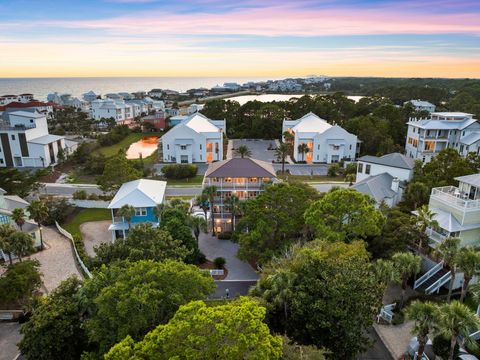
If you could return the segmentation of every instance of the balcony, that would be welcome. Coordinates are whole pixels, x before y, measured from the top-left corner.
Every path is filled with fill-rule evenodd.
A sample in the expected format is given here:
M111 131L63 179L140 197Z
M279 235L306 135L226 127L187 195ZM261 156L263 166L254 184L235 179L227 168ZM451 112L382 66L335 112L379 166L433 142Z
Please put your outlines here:
M437 200L444 202L448 205L453 206L462 210L463 211L472 210L476 210L480 209L480 200L472 200L468 198L468 194L460 191L459 188L452 186L446 186L432 189L431 198Z
M428 228L426 231L427 235L434 243L432 247L434 247L434 248L441 243L447 238L447 236L440 233L439 233L431 228Z

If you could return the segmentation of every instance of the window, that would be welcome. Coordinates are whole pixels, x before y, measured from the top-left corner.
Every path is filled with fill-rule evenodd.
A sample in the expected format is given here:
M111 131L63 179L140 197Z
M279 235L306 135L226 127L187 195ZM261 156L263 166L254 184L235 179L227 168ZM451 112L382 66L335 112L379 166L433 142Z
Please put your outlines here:
M186 150L187 148L187 146L185 145L181 145L181 150Z
M147 214L147 209L143 207L139 208L135 208L135 216L146 216Z
M460 148L460 153L463 153L464 145L461 145Z
M320 150L320 145L319 143L317 149Z
M352 150L352 145L351 146L350 144L349 149Z
M11 137L12 140L15 140L15 135L12 134Z
M169 150L169 144L167 144L167 150Z
M199 144L199 147L201 151L202 149L202 144Z
M365 168L365 174L369 175L370 174L371 166L372 165L367 164Z
M2 159L0 159L0 164L4 164L4 160Z
M465 136L465 131L463 131L462 136Z
M363 165L364 164L360 163L358 165L358 172L361 173L363 172Z
M202 160L202 155L200 155L200 160Z

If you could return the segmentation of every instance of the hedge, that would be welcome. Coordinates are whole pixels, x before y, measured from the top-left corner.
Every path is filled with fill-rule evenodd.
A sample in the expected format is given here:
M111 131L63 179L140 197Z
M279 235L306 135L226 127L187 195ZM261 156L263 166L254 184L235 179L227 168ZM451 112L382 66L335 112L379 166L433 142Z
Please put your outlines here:
M173 164L171 165L167 165L163 166L161 170L164 176L168 179L182 179L195 177L199 168L195 165L189 164Z

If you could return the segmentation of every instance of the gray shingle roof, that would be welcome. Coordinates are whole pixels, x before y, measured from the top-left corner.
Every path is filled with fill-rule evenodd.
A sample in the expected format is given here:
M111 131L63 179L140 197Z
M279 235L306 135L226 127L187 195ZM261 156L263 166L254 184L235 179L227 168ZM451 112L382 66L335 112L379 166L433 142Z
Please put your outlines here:
M480 187L480 173L476 174L474 174L457 177L454 179L464 183L465 183L478 187Z
M368 195L374 199L377 203L381 203L385 198L393 198L396 194L391 188L393 176L387 173L383 173L377 175L371 176L353 185L352 188L364 194Z
M359 158L358 160L360 161L388 166L406 169L413 169L415 164L414 159L409 158L402 154L398 153L390 153L392 154L387 154L383 156L379 157L367 155Z
M272 164L260 160L249 158L231 158L233 159L223 160L210 164L205 174L205 177L276 177L276 174Z

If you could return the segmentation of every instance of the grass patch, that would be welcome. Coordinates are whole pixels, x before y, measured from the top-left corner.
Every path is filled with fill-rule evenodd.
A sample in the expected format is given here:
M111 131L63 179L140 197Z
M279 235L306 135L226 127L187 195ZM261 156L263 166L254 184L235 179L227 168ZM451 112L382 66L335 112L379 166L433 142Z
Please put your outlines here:
M82 209L74 216L61 225L64 229L71 233L74 237L77 236L81 238L80 225L86 222L94 221L111 220L111 211L108 209L101 209L96 208L92 209Z
M176 196L166 196L166 200L172 200L179 199L177 200L187 201L195 197L196 196L188 195L181 195Z
M68 175L67 183L80 184L96 184L96 175L91 175L83 174L77 170L72 170Z
M151 136L156 136L160 137L164 134L160 132L149 132L147 133L132 133L118 143L109 146L101 147L94 151L94 153L99 153L105 155L106 157L110 157L114 156L118 154L119 150L124 149L126 150L131 144L140 140L144 137Z
M284 180L292 181L313 182L344 182L345 178L342 176L335 176L335 177L319 175L297 175L283 174L285 175L279 174L281 175L277 175L278 178Z

